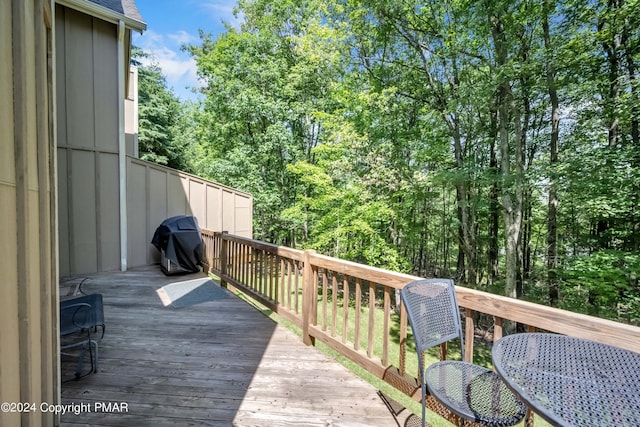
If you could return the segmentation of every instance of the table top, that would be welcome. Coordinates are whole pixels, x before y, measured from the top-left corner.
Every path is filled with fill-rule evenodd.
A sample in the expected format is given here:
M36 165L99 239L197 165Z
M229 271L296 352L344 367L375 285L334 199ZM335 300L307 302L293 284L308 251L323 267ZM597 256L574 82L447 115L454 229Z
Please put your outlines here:
M492 351L493 362L496 371L513 391L537 413L555 426L640 426L640 354L593 341L560 335L541 333L524 333L506 336L496 342Z

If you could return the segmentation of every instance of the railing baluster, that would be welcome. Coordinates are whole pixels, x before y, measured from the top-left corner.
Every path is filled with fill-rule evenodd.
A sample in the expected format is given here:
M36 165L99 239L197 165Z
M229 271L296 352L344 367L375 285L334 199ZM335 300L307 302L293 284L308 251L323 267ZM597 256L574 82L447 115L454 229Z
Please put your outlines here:
M336 335L337 311L338 284L337 274L333 271L332 278L332 310L331 308L332 314L331 334L334 338Z
M502 317L494 316L494 324L493 341L494 343L500 339L503 335L503 321Z
M269 290L270 294L269 295L272 300L277 301L278 298L276 282L277 275L278 277L277 268L278 264L277 255L273 254L270 254L270 264L269 281L270 287L269 285Z
M239 242L238 251L238 279L241 283L245 283L244 270L245 270L246 260L244 254L246 249L245 245Z
M238 252L238 269L239 267L238 274L238 279L241 283L245 283L245 272L246 260L245 255L246 245L239 243Z
M242 257L243 262L242 265L242 281L243 283L247 283L247 271L249 264L249 256L248 258L249 251L249 247L245 244L244 246L243 244Z
M296 314L300 312L299 309L299 301L300 297L299 292L300 287L299 278L300 277L298 273L299 265L298 263L294 261L295 277L295 300L294 298L295 310Z
M292 275L293 271L292 266L294 262L293 260L286 260L286 289L283 293L283 302L290 311L292 308L291 302L292 282ZM285 286L283 282L283 289ZM284 301L286 297L286 302Z
M270 260L271 258L270 267L270 282L271 280L270 289L270 297L275 301L277 301L279 296L278 291L278 286L277 282L279 273L278 272L279 261L278 259L279 257L275 254L270 254Z
M249 286L252 289L256 289L257 266L258 264L258 256L259 252L257 248L252 251L251 275Z
M221 240L220 255L219 255L221 266L220 270L221 272L220 283L222 287L227 288L227 283L223 276L226 276L227 272L227 240L223 237L227 233L223 231L223 235L221 236Z
M226 271L227 276L231 277L233 273L232 274L233 268L233 248L234 242L229 240L226 245L227 249L226 268L225 273Z
M473 318L474 312L467 308L465 311L466 320L465 318L465 336L464 351L465 355L464 360L471 363L473 362L474 341L475 329L475 323Z
M367 355L370 359L373 355L374 349L374 329L375 317L375 283L369 280L369 311L368 344Z
M237 257L238 249L238 243L233 241L231 259L232 269L231 274L232 278L237 278L238 276L238 255Z
M257 290L255 291L260 291L260 289L262 278L262 260L263 252L261 249L257 249L256 252L254 274L254 281L252 289Z
M276 300L277 304L282 304L284 298L286 294L285 289L285 276L284 261L282 257L278 255L277 258L276 271L277 275L276 284Z
M343 299L342 297L343 305L343 319L342 342L346 344L348 337L348 323L349 301L349 277L345 274L343 277L343 288L342 286L343 294Z
M251 277L251 270L253 262L253 249L248 245L246 245L246 258L245 275L245 279L244 283L250 283Z
M227 271L227 275L231 278L233 278L234 272L234 252L235 242L231 241L229 241L227 245L228 249L228 255L227 262L228 266Z
M252 264L251 268L252 272L251 271L250 288L253 290L257 290L258 270L260 252L259 249L255 248L252 254Z
M235 260L234 277L237 281L242 282L242 252L243 246L240 242L236 242L235 251L235 255L234 253Z
M258 276L258 290L261 294L266 295L266 284L265 286L266 280L266 254L264 250L260 250L260 260Z
M401 376L406 374L406 357L407 335L407 330L408 322L406 309L403 303L400 306L400 329L399 336L400 340L399 357L399 372Z
M355 319L354 342L354 346L355 350L359 350L360 346L360 335L361 313L362 291L361 282L361 278L356 278L355 289Z
M292 260L290 264L290 273L291 275L289 281L289 308L298 314L298 297L299 293L298 270L298 263L296 260Z
M313 313L313 305L317 305L314 296L317 292L317 278L314 269L311 264L310 258L314 251L308 250L304 252L304 254L303 303L302 323L303 341L306 345L315 345L315 338L310 335L309 327L314 324Z
M262 263L263 255L263 250L259 249L256 252L256 259L255 276L253 289L257 291L257 292L261 292L261 285L263 278L262 270L263 266L263 261Z
M272 256L269 252L265 251L265 271L264 276L265 280L263 293L268 297L266 298L272 299L273 292L272 291Z
M448 354L448 342L447 342L440 344L440 360L447 360Z
M321 324L323 332L327 330L327 311L328 283L327 270L323 268L322 275L322 322Z
M384 311L383 334L383 352L381 360L383 365L389 365L389 347L390 325L391 300L390 293L390 289L388 286L384 286Z
M265 251L261 249L261 256L259 278L260 285L259 286L259 292L264 295L266 295L266 290L267 286L266 281L267 262L267 255Z
M318 296L317 292L318 276L319 272L317 267L312 266L313 272L313 283L314 285L312 299L313 302L311 306L311 316L313 324L317 326L317 322L318 312L317 314L318 306Z

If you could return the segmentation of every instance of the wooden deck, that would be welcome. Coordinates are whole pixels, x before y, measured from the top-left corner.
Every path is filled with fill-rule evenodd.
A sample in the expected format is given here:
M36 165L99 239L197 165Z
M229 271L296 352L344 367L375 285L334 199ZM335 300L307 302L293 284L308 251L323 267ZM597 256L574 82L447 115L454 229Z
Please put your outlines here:
M86 404L80 414L69 413L62 415L62 425L145 426L339 426L393 426L397 424L375 389L329 357L312 347L305 346L295 334L272 321L250 305L234 296L177 309L163 305L155 290L169 283L191 279L202 275L167 277L156 266L124 272L90 275L83 287L84 292L104 294L106 334L99 344L99 373L62 384L62 404ZM63 380L72 375L74 364L63 356ZM110 412L96 412L96 403L123 403L127 404L112 407ZM77 283L83 278L66 278L61 286Z

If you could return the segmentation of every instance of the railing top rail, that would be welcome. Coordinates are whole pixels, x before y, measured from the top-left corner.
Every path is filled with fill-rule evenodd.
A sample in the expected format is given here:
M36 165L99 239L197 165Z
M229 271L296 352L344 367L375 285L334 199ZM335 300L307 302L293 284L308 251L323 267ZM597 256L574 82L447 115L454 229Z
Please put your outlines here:
M462 287L457 286L456 291L458 302L461 307L533 326L543 330L592 340L616 346L640 353L640 328L635 326L543 305Z
M344 260L339 259L324 255L314 253L310 255L310 260L314 266L327 269L353 277L362 279L376 283L382 284L389 287L399 289L405 286L409 282L420 279L419 277L407 274L392 271Z
M225 240L238 243L245 244L255 249L260 250L277 255L284 258L289 258L296 261L302 261L304 257L304 251L299 250L287 247L256 240L250 238L233 235L221 232L216 232L206 229L202 229L203 234L206 234L218 236Z

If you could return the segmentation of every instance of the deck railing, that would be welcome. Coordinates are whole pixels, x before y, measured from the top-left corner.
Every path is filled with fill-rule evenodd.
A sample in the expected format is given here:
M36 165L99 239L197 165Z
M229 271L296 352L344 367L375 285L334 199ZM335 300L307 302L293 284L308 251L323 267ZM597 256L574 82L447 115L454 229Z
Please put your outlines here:
M219 277L223 286L230 284L263 304L300 328L304 343L313 344L318 339L367 370L410 396L419 399L415 353L406 349L414 344L407 341L407 316L397 297L397 290L418 277L367 266L318 254L312 250L302 251L228 234L203 230L206 261L211 272ZM640 328L633 326L457 286L455 291L465 320L465 358L472 363L474 358L474 337L478 315L492 320L492 341L502 338L505 321L516 322L526 326L529 331L542 330L589 339L635 351L640 353ZM457 417L443 410L432 399L428 406L455 423ZM441 346L439 358L447 358L447 347Z

